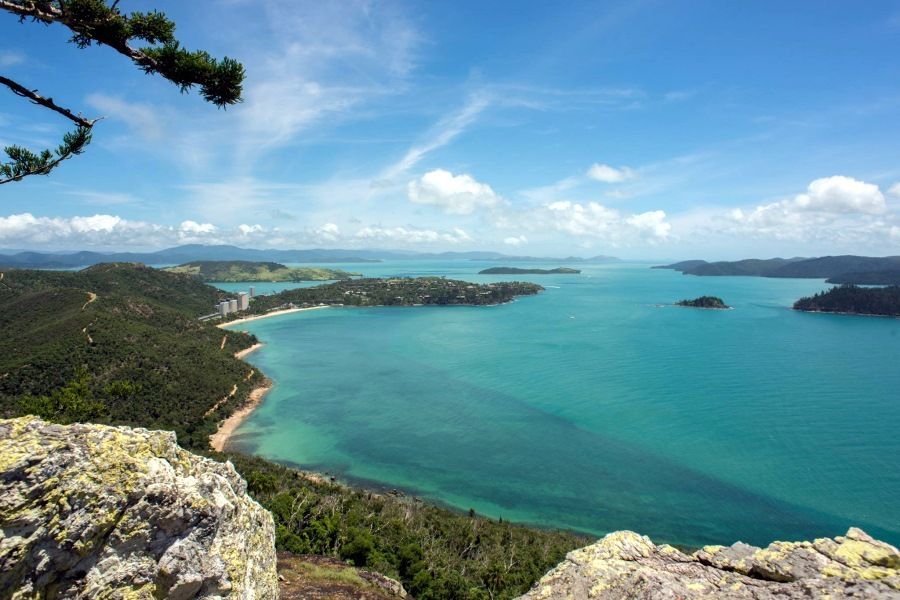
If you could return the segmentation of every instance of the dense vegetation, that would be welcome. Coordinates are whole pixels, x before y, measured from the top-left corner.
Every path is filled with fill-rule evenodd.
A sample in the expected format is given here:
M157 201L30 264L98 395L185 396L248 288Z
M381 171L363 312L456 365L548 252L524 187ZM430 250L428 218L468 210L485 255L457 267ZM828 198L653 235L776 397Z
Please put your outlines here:
M196 318L216 301L222 293L189 277L166 273L134 264L99 265L80 272L6 271L0 280L0 386L0 414L6 416L31 412L62 422L88 420L174 430L183 446L205 447L218 422L238 406L262 376L232 354L252 344L256 339L241 332L226 332L197 322Z
M869 288L846 284L818 293L811 297L804 297L795 302L793 309L810 312L824 312L887 316L900 316L900 286L893 286Z
M360 274L337 269L331 269L307 267L289 267L276 262L236 261L195 261L164 269L170 272L186 274L195 277L204 282L245 282L264 281L271 282L344 280Z
M690 300L687 299L676 302L676 305L686 307L714 309L725 309L730 308L721 298L710 296L703 296Z
M439 508L406 496L379 495L304 477L301 473L256 457L232 454L228 456L247 480L250 492L274 514L277 530L277 547L294 553L334 555L400 580L408 591L419 600L512 598L526 591L537 579L563 559L568 550L587 544L589 540L569 533L539 530L486 519L471 512L465 515Z
M653 268L671 269L679 271L685 274L703 276L754 276L784 278L812 278L833 279L833 283L882 284L895 283L900 269L900 256L880 257L866 257L850 255L814 258L766 259L768 260L752 259L730 262L724 261L711 263L701 260L691 260Z
M0 324L5 335L0 340L0 413L5 416L33 413L58 422L88 421L175 430L183 446L219 459L230 458L248 482L250 492L275 516L278 549L334 556L397 578L419 599L511 598L527 590L538 577L559 562L568 551L588 541L569 533L526 528L435 507L404 497L382 495L310 479L298 471L251 456L214 454L207 443L218 422L246 400L249 390L261 382L262 376L233 354L257 341L250 335L222 330L195 319L224 294L192 277L132 264L99 265L79 272L7 271L0 274ZM407 280L389 286L369 280L362 289L394 294L432 288L457 295L463 282ZM485 298L503 299L514 291L539 290L531 283L467 290L462 295L491 291Z
M259 314L290 306L311 306L321 304L360 306L470 305L490 305L508 302L520 295L533 295L544 289L539 285L525 282L503 282L487 284L473 284L468 282L434 277L416 278L376 279L357 279L337 282L309 288L293 289L270 295L254 298L248 311L235 315Z
M480 271L479 274L579 274L581 271L577 269L562 267L551 269L529 268L505 267L492 267Z

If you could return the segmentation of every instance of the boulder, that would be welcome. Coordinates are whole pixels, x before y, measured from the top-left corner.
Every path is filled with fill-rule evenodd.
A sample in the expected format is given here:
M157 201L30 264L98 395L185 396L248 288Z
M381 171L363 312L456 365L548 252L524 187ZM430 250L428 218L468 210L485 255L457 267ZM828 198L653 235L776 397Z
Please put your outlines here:
M174 433L88 424L55 425L33 417L0 420L0 598L128 598L133 599L238 598L248 600L278 598L273 521L271 515L246 494L246 485L230 463L221 463L195 455L178 447Z

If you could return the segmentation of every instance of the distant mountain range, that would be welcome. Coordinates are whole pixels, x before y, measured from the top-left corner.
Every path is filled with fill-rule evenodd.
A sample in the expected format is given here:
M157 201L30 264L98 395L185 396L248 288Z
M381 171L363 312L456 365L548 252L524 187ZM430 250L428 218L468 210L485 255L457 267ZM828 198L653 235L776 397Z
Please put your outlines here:
M825 279L830 283L844 283L882 285L896 284L900 279L900 256L878 257L869 257L849 255L812 258L794 257L796 258L750 259L735 261L708 262L703 260L690 260L652 268L673 269L687 275L710 276L750 276L784 278L808 278Z
M617 258L600 255L588 258L574 257L557 258L549 257L511 256L496 252L459 252L425 253L397 250L308 249L300 250L249 249L228 245L206 245L192 244L151 252L120 252L104 253L89 251L47 253L31 251L12 250L0 251L0 267L17 268L65 269L109 262L135 262L153 265L181 264L194 261L238 260L253 261L271 261L283 263L368 263L386 260L470 260L516 262L592 263L618 262Z

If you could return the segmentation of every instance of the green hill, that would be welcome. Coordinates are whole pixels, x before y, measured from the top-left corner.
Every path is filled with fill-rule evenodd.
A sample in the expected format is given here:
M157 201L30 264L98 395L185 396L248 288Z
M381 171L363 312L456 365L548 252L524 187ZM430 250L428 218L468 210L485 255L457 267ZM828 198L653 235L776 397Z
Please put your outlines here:
M342 270L310 267L288 267L282 264L274 262L234 261L195 261L172 267L167 267L165 271L190 275L204 282L253 282L258 281L277 282L345 280L360 274Z

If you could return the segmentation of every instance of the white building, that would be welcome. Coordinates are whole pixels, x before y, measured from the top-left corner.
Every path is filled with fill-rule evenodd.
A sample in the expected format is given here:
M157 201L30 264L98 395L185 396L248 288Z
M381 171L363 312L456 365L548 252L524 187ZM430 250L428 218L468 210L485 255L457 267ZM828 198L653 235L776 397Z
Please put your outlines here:
M237 302L238 310L243 311L249 309L249 296L247 292L239 292L238 295Z
M238 308L238 301L235 299L229 299L228 302L229 306L228 308L228 312L237 312Z
M249 297L251 298L255 297L255 288L254 286L250 286L249 289Z
M229 303L226 299L222 301L217 304L217 312L222 316L228 315L229 309Z

